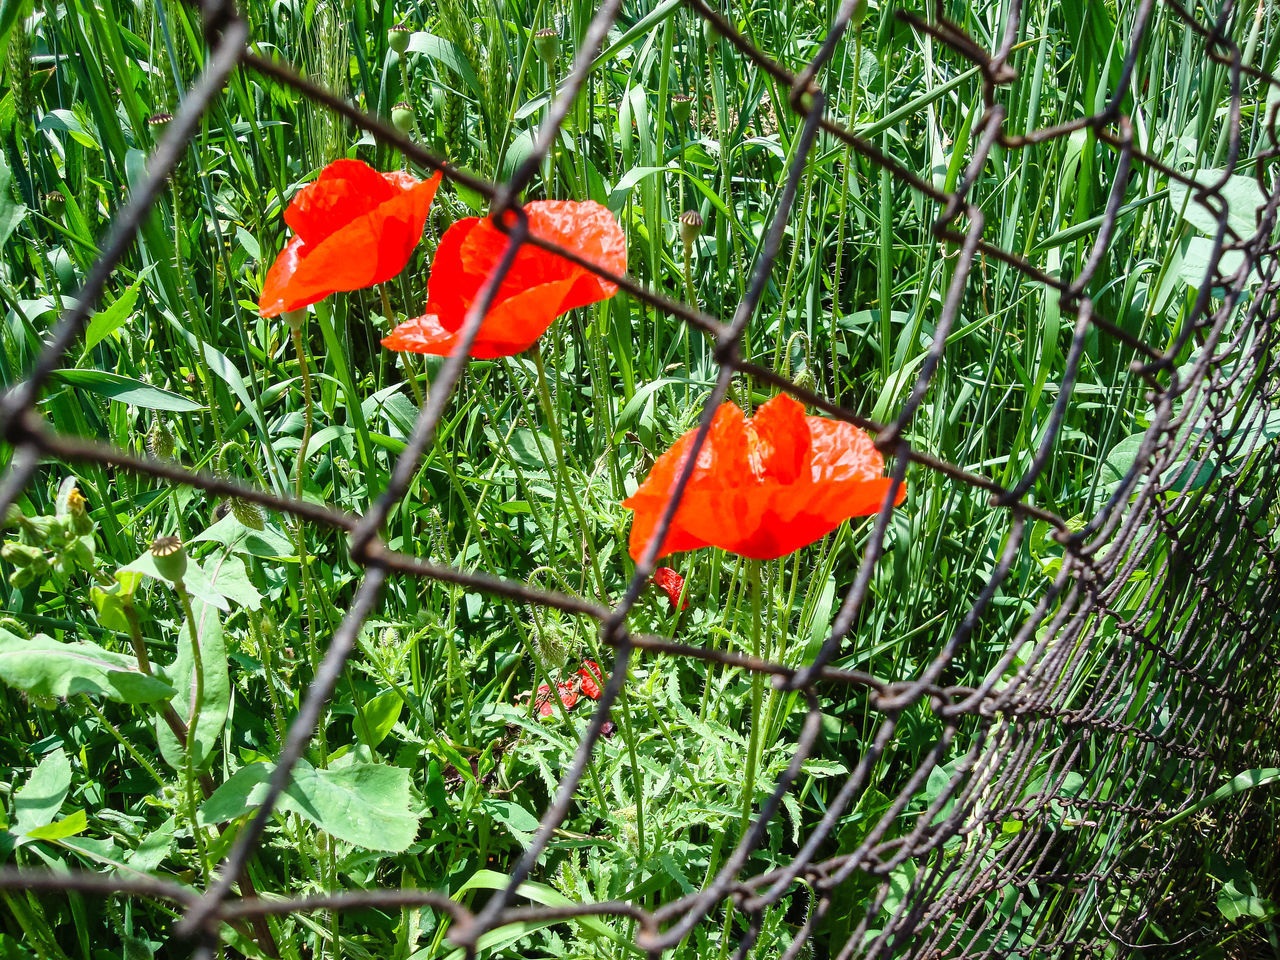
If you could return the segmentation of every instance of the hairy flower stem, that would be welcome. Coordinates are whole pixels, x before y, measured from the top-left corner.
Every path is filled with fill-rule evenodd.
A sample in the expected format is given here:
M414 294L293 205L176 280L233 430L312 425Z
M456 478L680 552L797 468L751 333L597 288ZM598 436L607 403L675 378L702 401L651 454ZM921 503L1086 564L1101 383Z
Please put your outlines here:
M197 761L196 756L198 726L204 694L204 671L198 632L190 596L184 582L180 579L173 584L186 618L193 657L193 675L194 687L190 715L188 719L184 768L188 813L204 879L207 885L211 876L211 869L202 831L199 827L197 817L196 778Z
M405 369L405 378L409 385L419 409L423 408L426 398L423 391L417 382L417 374L413 367L411 356L408 352L398 352ZM394 314L387 290L387 286L385 282L378 286L385 318L390 328L394 328L395 323Z
M583 551L589 560L598 598L602 603L607 603L603 579L593 542L577 492L570 481L564 453L563 440L547 383L540 345L535 343L532 352L536 370L539 395L551 434L557 462L556 469L560 483L569 500L579 527L579 553L581 562Z
M303 408L304 426L295 464L295 498L301 500L303 495L304 477L303 471L314 422L311 379L302 336L301 326L290 325L291 333L299 366L303 390Z
M749 825L754 797L754 791L760 743L760 728L763 687L763 675L755 671L752 676L751 724L741 805L742 809L739 835L744 835ZM751 613L751 654L756 658L760 658L761 624L761 605L760 560L750 560L748 566Z

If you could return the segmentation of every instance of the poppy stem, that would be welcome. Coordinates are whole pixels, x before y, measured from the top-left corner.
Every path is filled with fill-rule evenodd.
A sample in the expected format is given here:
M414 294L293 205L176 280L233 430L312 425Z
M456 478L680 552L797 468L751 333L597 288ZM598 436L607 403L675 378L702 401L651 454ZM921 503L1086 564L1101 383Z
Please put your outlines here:
M556 460L556 472L573 509L580 531L579 548L580 556L585 551L593 574L598 598L602 602L607 603L603 579L584 512L576 490L570 481L567 468L562 437L545 375L545 368L539 343L535 343L532 350L536 371L540 399L552 438Z
M301 500L303 495L304 477L303 470L314 423L313 413L312 386L300 325L290 325L291 333L299 366L303 392L303 431L298 450L295 467L295 498Z
M740 836L745 834L749 826L754 797L760 738L760 727L763 686L763 675L755 671L752 676L752 687L750 731L742 798L742 810L740 822ZM751 612L751 655L759 660L761 637L761 599L760 560L749 560L747 569L749 584Z
M421 409L425 403L425 398L422 390L417 382L417 376L408 352L397 352L405 367L405 378L408 382L418 408ZM394 312L391 306L386 283L378 284L378 286L385 318L390 328L394 328L395 324Z

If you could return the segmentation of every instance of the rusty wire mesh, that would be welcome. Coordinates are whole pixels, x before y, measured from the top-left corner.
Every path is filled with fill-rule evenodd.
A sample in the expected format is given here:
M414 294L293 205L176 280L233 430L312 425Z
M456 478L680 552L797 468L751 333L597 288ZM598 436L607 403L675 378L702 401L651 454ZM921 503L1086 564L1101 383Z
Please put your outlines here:
M845 0L817 54L798 75L782 68L701 0L684 2L781 88L804 123L772 221L759 243L751 283L732 317L724 322L603 270L529 234L518 200L551 147L622 4L609 0L598 9L530 154L506 183L488 183L462 172L278 62L250 52L248 29L228 0L202 0L210 57L113 228L75 306L65 313L27 378L2 398L0 423L14 456L0 489L0 510L22 492L42 458L103 464L241 499L346 533L364 577L291 727L263 804L239 834L208 891L121 876L3 871L0 887L168 898L183 911L174 936L189 938L198 957L218 953L220 924L268 914L426 905L451 915L450 939L473 954L483 933L524 920L610 915L634 920L637 945L655 957L725 910L739 914L736 958L753 948L767 909L789 897L808 898L784 956L795 957L850 877L871 878L873 892L838 957L1119 956L1154 922L1167 937L1156 955L1193 955L1215 932L1181 910L1207 881L1197 866L1206 846L1251 848L1252 793L1236 797L1171 833L1157 828L1236 773L1278 762L1273 718L1280 694L1274 645L1278 452L1271 443L1239 462L1247 438L1268 435L1277 385L1277 249L1272 239L1280 193L1266 172L1278 149L1272 108L1264 120L1272 147L1258 155L1254 172L1267 202L1253 213L1254 233L1243 236L1218 182L1198 182L1143 151L1121 106L1135 78L1156 0L1141 2L1129 27L1123 70L1101 111L1045 130L1009 131L1000 88L1012 78L1011 53L1023 30L1020 3L1010 3L998 48L986 51L937 10L897 15L981 69L986 111L975 128L972 153L952 193L942 191L827 114L821 72L859 6ZM994 572L957 628L913 679L894 682L830 665L864 606L892 514L888 501L876 518L856 578L817 654L801 668L630 632L627 625L693 466L689 457L647 554L614 607L393 553L379 536L384 519L404 495L457 384L482 318L521 243L534 243L593 269L635 297L714 337L720 374L703 410L695 450L736 374L746 374L872 432L901 484L910 470L940 471L951 482L984 491L1008 523ZM509 239L504 258L466 319L456 351L444 363L385 489L364 517L289 499L50 430L34 410L42 388L82 330L104 286L228 74L238 68L268 74L430 168L487 196ZM425 577L593 618L614 657L604 691L567 772L507 885L474 913L443 894L412 890L334 891L325 896L259 898L243 885L243 870L313 733L364 622L392 576ZM554 908L520 903L517 891L568 814L587 763L636 654L699 658L765 674L808 699L808 712L789 765L730 856L704 889L652 909L621 901ZM809 152L820 133L834 137L936 206L935 236L953 255L953 273L931 346L907 400L888 424L874 423L740 356L740 342L770 276ZM1031 466L1011 489L932 456L907 441L905 431L932 384L979 257L1001 262L1053 293L1076 322L1056 403ZM1159 344L1147 344L1097 311L1087 291L1111 239L1128 179L1138 167L1183 184L1217 222L1210 268L1189 320ZM984 238L988 212L970 192L993 149L1018 150L1088 129L1117 156L1112 190L1082 269L1068 282ZM1131 354L1131 375L1145 381L1155 415L1130 468L1097 514L1074 524L1026 498L1048 463L1089 335L1110 338ZM861 695L879 720L872 740L791 863L756 876L742 870L821 734L819 687L825 696ZM1062 565L981 686L947 686L944 676L1009 573L1031 522L1047 523L1064 550ZM923 704L941 721L938 742L853 851L824 860L823 847L889 747L904 713ZM1280 81L1244 64L1228 28L1237 12L1230 1L1212 18L1163 0L1206 57L1230 70L1226 168L1239 165L1243 79L1280 89ZM1141 562L1157 564L1137 611L1119 614L1112 605ZM918 803L933 765L959 753L950 781L925 804ZM1143 684L1160 690L1160 710L1132 714L1128 699ZM1186 470L1207 471L1212 481L1187 490ZM914 800L911 828L887 838ZM1271 871L1271 850L1253 852L1262 872Z

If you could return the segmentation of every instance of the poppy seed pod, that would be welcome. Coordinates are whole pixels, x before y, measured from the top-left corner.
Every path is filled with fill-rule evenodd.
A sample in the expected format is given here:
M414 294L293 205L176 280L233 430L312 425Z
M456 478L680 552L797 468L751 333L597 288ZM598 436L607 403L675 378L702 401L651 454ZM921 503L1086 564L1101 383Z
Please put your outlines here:
M672 114L678 125L683 126L688 123L694 98L692 95L684 94L675 94L670 98L671 102Z
M414 111L409 103L401 101L393 106L391 115L392 123L398 131L404 134L410 133L414 126Z
M399 55L403 55L407 51L413 30L406 24L400 23L388 28L388 46Z
M683 212L679 217L680 235L683 243L687 246L691 246L700 235L705 222L696 210L690 209Z
M51 218L57 218L61 216L65 209L66 201L64 194L57 190L53 190L44 194L43 199L43 205L47 216Z
M159 112L149 116L146 121L149 128L158 135L162 134L172 120L172 115L166 112Z
M868 4L866 0L855 0L850 19L850 27L856 30L860 28L866 17Z
M282 315L289 327L294 330L301 330L305 323L307 316L307 311L305 307L293 310L285 311Z
M187 569L187 554L181 539L175 535L166 535L155 539L149 548L157 571L161 576L175 584L181 583Z
M553 27L547 27L534 32L534 42L535 48L540 58L549 63L557 59L559 51L559 32Z

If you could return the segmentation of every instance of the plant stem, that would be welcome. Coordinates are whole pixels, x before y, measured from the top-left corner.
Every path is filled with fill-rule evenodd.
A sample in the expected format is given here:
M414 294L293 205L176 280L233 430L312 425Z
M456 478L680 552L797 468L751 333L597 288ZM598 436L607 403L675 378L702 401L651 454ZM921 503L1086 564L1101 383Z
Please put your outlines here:
M580 500L568 474L562 437L547 383L540 345L535 343L532 352L536 370L539 395L551 434L557 462L556 471L573 510L580 530L579 547L580 561L584 551L589 561L599 601L607 603L603 578Z
M760 738L761 705L763 690L763 676L756 671L752 677L751 719L750 733L741 803L740 835L745 834L749 823L753 804ZM760 657L761 610L760 560L749 560L748 566L751 612L751 653L756 659Z
M303 391L303 408L304 426L295 464L295 498L301 501L303 494L304 477L303 470L314 423L311 376L309 372L303 340L301 325L295 326L290 324L291 336L294 342L295 352L299 365Z
M187 723L185 778L188 812L204 879L208 883L211 871L203 836L197 821L196 776L196 742L198 726L204 693L204 671L198 632L190 596L183 581L179 580L174 584L187 622L192 651L194 688L190 716Z
M405 378L409 384L419 410L425 405L425 396L417 381L417 375L413 367L410 353L400 352L400 356L405 369ZM387 290L387 285L383 283L378 285L385 318L390 328L395 326L394 313L392 308Z

